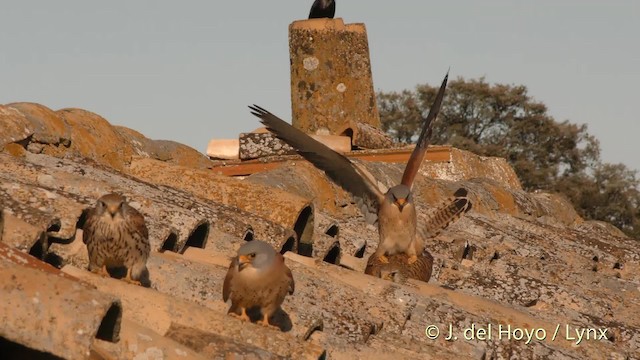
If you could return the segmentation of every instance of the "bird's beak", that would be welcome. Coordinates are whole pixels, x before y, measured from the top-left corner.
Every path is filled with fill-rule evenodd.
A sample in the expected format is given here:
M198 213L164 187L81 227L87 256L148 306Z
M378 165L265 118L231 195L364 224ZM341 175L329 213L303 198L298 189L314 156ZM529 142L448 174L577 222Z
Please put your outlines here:
M403 208L406 204L406 199L398 199L397 198L396 203L400 209L401 211Z
M239 266L239 270L241 270L248 266L249 265L251 261L249 257L245 255L239 255L238 260Z
M107 206L107 210L113 219L114 215L115 216L119 209L119 206L115 205L111 206Z

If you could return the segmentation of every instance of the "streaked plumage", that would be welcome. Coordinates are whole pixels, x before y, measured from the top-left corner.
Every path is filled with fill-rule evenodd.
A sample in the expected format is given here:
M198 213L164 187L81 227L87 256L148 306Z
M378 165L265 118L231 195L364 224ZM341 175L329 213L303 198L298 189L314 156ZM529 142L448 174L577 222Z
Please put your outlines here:
M89 258L89 270L95 272L101 270L106 273L106 268L127 267L127 276L126 280L144 285L149 287L149 275L146 263L150 253L150 245L148 237L148 232L143 215L128 204L125 197L119 194L111 193L101 197L93 208L88 211L83 229L83 241L87 247Z
M448 78L447 73L426 119L416 145L405 168L400 184L392 187L383 193L374 179L360 167L355 165L346 157L332 150L259 106L249 107L254 115L260 118L262 123L279 138L297 150L297 152L316 167L322 170L336 183L352 194L366 219L372 224L377 221L380 239L375 255L383 262L387 261L386 256L401 253L409 254L408 263L415 261L424 248L424 242L416 236L417 219L411 188L416 175L424 159L432 132L432 125L440 110Z
M469 211L472 207L472 203L467 196L468 194L467 190L463 188L459 188L454 194L453 196L445 200L439 205L435 211L428 215L424 224L418 229L419 235L424 240L435 237L437 235L443 230L447 228L450 224L457 220L465 213Z
M335 0L315 0L310 10L309 19L316 18L334 18L335 12Z
M410 278L424 282L428 282L432 274L433 266L433 257L426 249L422 254L418 256L415 262L408 264L408 258L407 254L396 254L388 257L388 263L381 262L378 257L372 255L369 259L364 273L397 283L404 284L408 278Z
M225 278L223 286L223 301L231 300L231 306L228 313L239 315L241 319L250 320L246 313L248 309L259 307L263 317L261 325L269 326L269 318L279 309L287 294L293 294L295 285L292 273L285 263L282 255L274 250L268 243L258 240L253 240L242 245L239 249L237 255L232 260Z

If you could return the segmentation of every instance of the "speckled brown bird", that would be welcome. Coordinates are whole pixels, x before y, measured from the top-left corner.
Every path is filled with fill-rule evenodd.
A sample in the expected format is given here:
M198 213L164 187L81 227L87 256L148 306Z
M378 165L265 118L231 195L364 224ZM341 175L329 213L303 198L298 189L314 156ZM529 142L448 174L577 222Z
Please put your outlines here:
M389 256L387 263L382 263L376 255L370 257L365 270L366 274L370 275L401 284L404 284L408 278L410 278L424 282L428 282L432 274L433 264L433 256L426 250L418 256L416 261L410 264L407 263L408 255L403 253Z
M309 19L318 18L334 18L336 5L334 0L315 0L310 10Z
M148 237L148 232L143 215L128 204L125 197L119 194L111 193L99 198L95 206L88 211L83 229L83 241L87 247L89 258L89 270L95 272L101 271L107 275L107 268L127 267L126 281L145 286L149 286L149 274L146 263L150 253L150 245Z
M299 154L316 167L324 171L333 181L352 194L366 219L371 224L377 222L380 240L375 254L383 263L388 261L387 256L402 253L408 254L408 263L414 263L424 248L424 241L416 235L417 219L411 188L417 173L426 154L427 148L432 132L432 125L440 110L448 78L447 72L424 124L416 145L405 168L400 184L392 187L385 192L381 191L378 183L346 157L338 153L259 106L250 106L252 114L260 118L262 123L277 137L296 149Z
M295 285L292 273L285 263L282 255L274 250L268 243L258 240L252 240L242 245L239 249L236 256L232 260L225 278L223 286L223 299L226 303L230 297L231 301L230 314L236 315L240 312L239 317L244 320L249 320L246 310L259 307L263 317L261 324L265 326L270 326L269 319L281 306L287 294L293 295Z

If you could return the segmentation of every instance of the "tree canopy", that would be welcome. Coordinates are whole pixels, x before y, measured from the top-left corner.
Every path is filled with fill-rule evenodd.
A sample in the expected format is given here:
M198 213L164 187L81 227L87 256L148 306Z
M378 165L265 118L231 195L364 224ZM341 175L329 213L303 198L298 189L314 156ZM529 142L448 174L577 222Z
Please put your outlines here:
M621 164L609 164L601 162L599 144L596 138L588 133L586 125L577 125L566 121L558 122L548 114L546 106L530 97L526 87L522 85L488 84L484 78L467 80L459 78L449 83L440 114L434 125L432 144L447 144L485 156L505 157L513 167L526 190L530 191L538 189L561 193L567 196L581 216L587 219L606 221L616 226L632 237L640 238L640 202L639 183L636 172ZM404 90L400 92L381 92L377 94L379 111L383 129L399 142L411 142L415 139L437 93L438 87L420 83L414 90Z

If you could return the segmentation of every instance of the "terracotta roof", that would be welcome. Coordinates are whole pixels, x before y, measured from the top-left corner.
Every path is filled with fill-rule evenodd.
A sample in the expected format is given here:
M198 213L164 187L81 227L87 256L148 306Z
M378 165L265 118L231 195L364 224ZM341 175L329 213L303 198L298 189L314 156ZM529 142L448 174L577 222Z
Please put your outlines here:
M284 157L267 170L244 177L229 177L215 173L221 167L196 151L180 144L153 141L131 130L113 126L95 114L79 109L53 111L37 104L0 105L0 214L0 299L0 357L45 352L63 358L123 359L140 358L224 358L225 354L261 359L470 358L632 358L640 350L640 256L636 240L628 238L609 224L582 220L561 195L525 192L504 159L485 158L453 148L434 148L448 155L441 161L425 161L415 187L420 216L423 220L433 207L462 186L468 189L474 208L426 244L435 259L433 275L428 284L415 281L402 285L363 275L364 262L377 246L377 229L366 225L348 195L308 163L297 157ZM153 251L149 264L152 288L144 288L88 272L86 249L80 238L84 212L102 194L113 191L122 192L147 219ZM231 257L244 241L253 238L265 240L282 252L296 279L296 293L286 299L277 318L281 331L243 322L226 314L229 304L222 303L222 282ZM355 156L386 187L401 177L402 163ZM498 340L495 328L500 325L523 329L546 329L545 340ZM607 329L607 340L566 340L565 327ZM462 340L464 328L494 325L493 340ZM436 340L428 339L424 331L428 325L437 325L443 334ZM458 331L458 341L443 340L449 325ZM562 337L550 339L559 323Z

